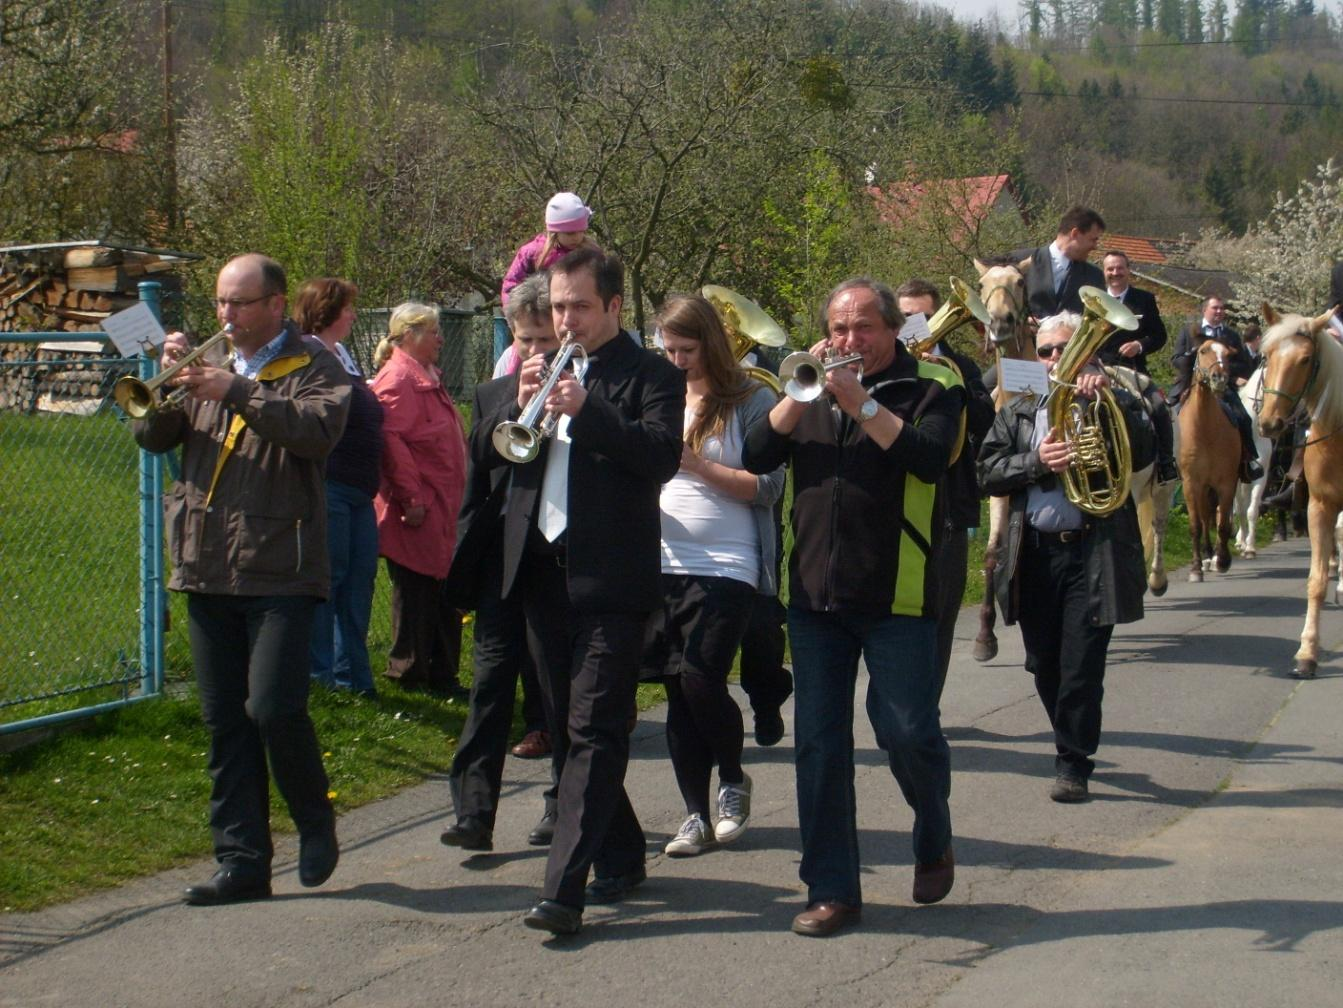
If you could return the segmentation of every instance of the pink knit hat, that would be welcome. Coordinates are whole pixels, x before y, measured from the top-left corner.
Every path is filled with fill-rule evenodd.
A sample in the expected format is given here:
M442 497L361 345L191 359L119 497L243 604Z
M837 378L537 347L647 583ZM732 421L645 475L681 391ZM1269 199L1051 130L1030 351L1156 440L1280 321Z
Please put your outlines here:
M561 192L553 195L546 207L546 229L552 232L580 232L588 229L592 212L575 193Z

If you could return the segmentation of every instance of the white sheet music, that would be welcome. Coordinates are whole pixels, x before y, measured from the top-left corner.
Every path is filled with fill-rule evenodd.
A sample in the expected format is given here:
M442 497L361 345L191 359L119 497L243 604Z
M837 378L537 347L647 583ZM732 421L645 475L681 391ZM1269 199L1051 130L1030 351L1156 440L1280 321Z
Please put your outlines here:
M104 321L104 329L120 353L126 358L139 354L149 354L164 343L166 336L164 329L144 302L139 302L132 307L108 316Z
M1008 358L1001 358L998 363L999 371L999 386L1009 392L1025 392L1043 395L1048 391L1048 366L1037 361L1027 361Z
M918 343L928 340L931 336L931 331L928 326L925 313L919 312L907 316L906 320L899 333L899 339L908 346L912 346Z

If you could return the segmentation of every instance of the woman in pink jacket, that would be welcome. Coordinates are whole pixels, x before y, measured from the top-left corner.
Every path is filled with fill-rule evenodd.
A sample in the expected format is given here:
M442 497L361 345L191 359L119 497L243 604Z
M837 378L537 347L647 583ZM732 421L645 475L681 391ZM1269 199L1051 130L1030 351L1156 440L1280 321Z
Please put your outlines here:
M501 291L501 303L506 307L511 290L529 276L547 269L566 254L582 246L597 246L588 233L592 212L575 193L561 192L554 195L548 202L545 215L546 231L539 233L519 248L504 278ZM496 378L517 371L520 361L516 346L511 343L500 356L493 373Z
M391 636L387 676L407 686L464 699L465 693L458 681L461 615L445 604L442 590L455 545L456 521L464 491L467 449L461 421L436 365L443 342L436 307L409 301L392 310L388 336L377 345L374 364L379 369L371 387L385 409L380 490L375 500L380 554L385 557L392 585Z

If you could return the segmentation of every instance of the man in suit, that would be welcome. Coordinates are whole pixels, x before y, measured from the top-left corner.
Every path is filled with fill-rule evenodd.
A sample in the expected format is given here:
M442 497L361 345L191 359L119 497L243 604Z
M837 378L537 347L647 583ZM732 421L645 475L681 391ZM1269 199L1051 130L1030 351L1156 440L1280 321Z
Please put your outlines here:
M468 714L448 777L457 821L439 836L443 844L468 850L490 850L518 681L529 658L524 631L525 622L520 592L502 593L503 551L501 506L512 468L492 444L495 427L513 414L519 380L515 374L477 385L473 405L466 488L458 521L458 540L446 586L455 607L475 611L472 687ZM548 275L534 274L512 290L505 312L521 360L555 351L559 343L551 319ZM553 829L555 785L546 792L546 812L528 840L536 846L549 843Z
M1105 229L1105 222L1095 210L1075 205L1064 213L1059 222L1056 238L1051 244L1037 248L1031 253L1026 269L1027 301L1030 315L1037 321L1065 310L1081 312L1083 308L1078 292L1084 286L1103 287L1105 280L1100 269L1088 261L1088 257L1097 246Z
M939 594L937 624L937 694L940 701L948 671L956 621L962 605L967 575L968 549L968 529L979 526L981 499L975 469L979 443L992 424L995 412L993 398L984 385L980 368L972 359L958 352L943 340L931 352L952 361L959 370L965 387L966 405L966 440L957 459L945 473L943 487L946 501L944 531L936 562ZM896 291L898 309L907 316L920 312L930 318L941 305L939 289L928 281L916 278L903 283Z
M1128 367L1142 375L1148 375L1147 355L1155 352L1166 344L1168 337L1155 297L1149 292L1132 286L1128 255L1121 251L1111 250L1102 257L1107 292L1119 300L1139 318L1139 325L1136 331L1116 329L1095 356L1106 366ZM1161 390L1154 382L1140 383L1155 430L1157 443L1157 482L1170 482L1179 478L1173 447L1173 425L1169 409Z
M623 786L629 751L627 719L634 704L647 618L662 603L659 488L680 468L685 400L684 374L666 359L645 350L622 331L623 266L618 259L590 247L567 254L550 269L550 300L555 330L573 338L588 354L581 382L567 370L546 398L547 409L560 419L537 458L514 467L505 507L502 592L521 590L529 640L542 668L542 687L560 772L558 812L540 901L523 918L528 926L562 935L578 931L586 902L614 903L645 879L643 833ZM539 355L522 364L515 409L519 411L541 387ZM590 868L596 877L585 887Z
M1263 470L1258 460L1251 420L1239 398L1238 389L1252 375L1253 367L1240 334L1226 323L1226 308L1224 299L1212 294L1203 302L1201 319L1184 327L1177 337L1172 353L1172 361L1176 374L1176 382L1172 387L1170 397L1178 406L1190 388L1194 360L1204 340L1215 339L1229 349L1229 367L1231 378L1223 395L1223 401L1233 422L1241 435L1242 445L1241 481L1249 483L1263 477Z

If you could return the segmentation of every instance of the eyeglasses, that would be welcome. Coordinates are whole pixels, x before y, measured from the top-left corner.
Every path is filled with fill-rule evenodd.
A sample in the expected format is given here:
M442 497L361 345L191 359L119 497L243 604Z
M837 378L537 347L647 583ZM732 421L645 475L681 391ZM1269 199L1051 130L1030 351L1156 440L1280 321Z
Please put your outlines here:
M1040 358L1047 358L1051 356L1056 352L1061 352L1067 343L1054 343L1037 346L1036 350L1037 354Z
M272 293L268 293L249 299L238 299L218 298L214 299L215 306L221 310L226 310L231 307L237 309L241 309L268 298L275 295Z

